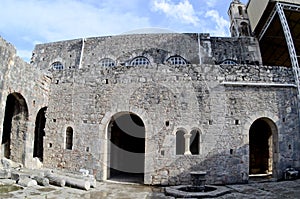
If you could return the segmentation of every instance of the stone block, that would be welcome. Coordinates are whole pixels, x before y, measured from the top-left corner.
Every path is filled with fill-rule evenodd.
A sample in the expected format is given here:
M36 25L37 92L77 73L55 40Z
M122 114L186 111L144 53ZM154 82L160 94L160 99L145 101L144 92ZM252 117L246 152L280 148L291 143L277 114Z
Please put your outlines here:
M6 179L11 178L11 170L7 168L5 169L0 169L0 179Z

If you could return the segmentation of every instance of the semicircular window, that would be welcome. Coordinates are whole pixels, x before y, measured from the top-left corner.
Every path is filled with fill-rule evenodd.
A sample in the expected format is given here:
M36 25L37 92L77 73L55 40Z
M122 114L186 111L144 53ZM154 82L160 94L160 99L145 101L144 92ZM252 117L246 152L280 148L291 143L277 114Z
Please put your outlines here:
M147 65L151 64L150 63L149 60L145 57L140 56L142 57L137 57L132 60L131 63L132 66Z
M51 64L51 68L55 70L63 70L64 68L63 64L62 63L57 61L58 62L55 62Z
M105 58L100 60L100 65L104 67L111 67L115 66L115 61L109 58Z
M236 62L232 60L226 60L221 63L223 65L237 65L237 62Z
M187 63L185 59L180 56L173 56L169 58L168 57L167 62L173 65L186 65Z

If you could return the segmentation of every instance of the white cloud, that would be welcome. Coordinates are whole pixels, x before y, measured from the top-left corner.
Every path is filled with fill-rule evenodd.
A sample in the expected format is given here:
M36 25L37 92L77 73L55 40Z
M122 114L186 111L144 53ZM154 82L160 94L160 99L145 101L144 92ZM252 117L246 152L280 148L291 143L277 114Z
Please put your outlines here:
M181 1L177 4L174 3L169 0L154 0L153 3L154 8L153 6L154 11L161 11L167 15L168 17L173 18L179 22L188 24L192 24L195 26L197 26L198 25L200 20L199 19L197 16L192 4L188 1L190 0L183 0Z
M218 1L219 0L206 0L205 2L208 7L215 7Z
M28 56L30 60L31 52L35 44L63 40L85 37L112 35L119 34L137 29L149 27L154 27L174 30L176 32L207 32L213 35L224 36L228 34L229 23L216 11L219 7L223 7L225 3L216 2L216 0L209 0L200 2L187 0L153 0L149 1L133 0L67 0L63 1L59 0L1 0L0 23L0 33L3 37L16 46L21 57ZM207 9L212 9L211 6L218 6L208 12Z
M26 1L12 0L1 0L0 25L0 29L22 32L26 35L21 36L31 38L34 36L39 40L53 41L65 39L101 35L121 33L131 28L132 29L143 26L149 26L148 18L137 16L134 13L126 12L121 13L113 10L114 6L100 7L95 5L95 2L89 1L89 4L76 0L59 1L59 0L46 1L30 0Z
M210 10L206 12L205 17L210 19L215 26L214 27L210 27L208 31L211 35L226 36L228 36L229 32L228 30L230 25L230 22L226 20L221 16L220 15L218 11L214 10Z
M139 16L138 12L134 12L137 6L138 0L128 0L125 9L123 6L125 5L123 0L102 1L92 0L67 0L63 1L59 0L28 0L24 1L18 0L1 0L0 25L0 33L6 39L10 38L9 41L13 43L18 49L18 55L27 60L32 56L29 52L33 50L35 44L78 38L86 37L121 34L126 31L143 27L149 27L150 23L148 17Z

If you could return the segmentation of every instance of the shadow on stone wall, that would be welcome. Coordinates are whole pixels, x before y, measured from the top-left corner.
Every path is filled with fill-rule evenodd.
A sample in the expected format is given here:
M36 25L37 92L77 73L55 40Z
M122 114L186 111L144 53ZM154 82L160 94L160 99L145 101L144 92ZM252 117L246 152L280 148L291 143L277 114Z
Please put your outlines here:
M168 173L168 179L162 175L161 185L166 184L166 179L169 185L188 184L190 183L190 171L203 171L207 172L206 179L206 184L225 184L244 183L248 183L249 173L249 154L248 156L249 146L244 144L244 146L234 149L223 150L219 152L212 152L205 157L201 157L201 155L183 155L177 158L178 159L168 166L158 171L160 173L167 171Z

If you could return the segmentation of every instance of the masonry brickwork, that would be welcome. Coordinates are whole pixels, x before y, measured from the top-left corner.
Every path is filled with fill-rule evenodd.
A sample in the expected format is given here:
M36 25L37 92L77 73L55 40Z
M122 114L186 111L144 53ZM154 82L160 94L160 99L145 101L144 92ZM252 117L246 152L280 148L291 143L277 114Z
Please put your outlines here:
M184 34L166 33L164 34L143 34L100 37L57 42L37 45L34 49L31 64L26 63L16 56L16 51L12 45L1 39L1 114L0 118L2 143L1 156L6 156L29 167L36 167L34 156L39 157L44 167L71 170L87 169L99 180L109 179L111 175L112 159L118 157L122 165L131 160L129 154L128 159L117 156L110 156L113 152L111 140L113 118L121 115L132 114L138 116L144 124L144 151L141 155L143 162L143 183L169 185L189 183L189 171L207 171L207 183L239 183L247 181L251 172L250 132L253 125L258 119L268 123L272 138L267 148L269 172L276 178L281 178L283 170L290 166L299 168L299 125L297 93L291 68L276 66L262 66L259 48L256 38L244 37L229 38L211 37L207 34ZM44 132L42 139L42 157L35 154L37 132ZM189 146L194 141L190 135L197 131L199 135L196 153L191 153ZM184 153L177 154L179 132L183 132ZM131 61L138 57L144 57L150 62L146 65L133 65ZM187 64L173 64L168 61L170 57L181 57ZM15 99L12 117L7 112L9 103L6 99ZM39 111L46 108L44 125L39 125ZM5 154L6 134L10 134L10 154ZM101 66L101 60L108 58L115 62L114 66ZM62 63L64 70L54 70L51 65L56 62ZM71 145L70 149L67 132L72 128ZM9 118L11 122L6 122L4 118ZM137 143L126 143L131 146Z

